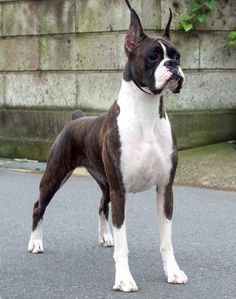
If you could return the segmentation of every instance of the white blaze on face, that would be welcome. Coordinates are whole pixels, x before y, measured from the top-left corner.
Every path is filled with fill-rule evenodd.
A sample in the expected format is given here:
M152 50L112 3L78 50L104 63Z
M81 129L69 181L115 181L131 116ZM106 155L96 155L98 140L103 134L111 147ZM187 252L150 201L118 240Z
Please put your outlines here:
M163 50L163 59L160 63L155 71L155 75L154 73L155 79L155 85L156 89L162 89L164 86L167 80L169 80L173 74L170 72L168 68L164 65L166 61L170 60L171 59L167 54L167 50L165 45L159 41L160 44ZM178 68L178 73L184 80L184 75L182 70L180 66Z
M172 74L169 70L164 64L164 63L170 59L167 55L166 47L160 42L159 42L161 45L163 50L164 56L163 60L160 63L157 68L155 72L155 87L158 89L162 89L167 80L169 80L172 75Z

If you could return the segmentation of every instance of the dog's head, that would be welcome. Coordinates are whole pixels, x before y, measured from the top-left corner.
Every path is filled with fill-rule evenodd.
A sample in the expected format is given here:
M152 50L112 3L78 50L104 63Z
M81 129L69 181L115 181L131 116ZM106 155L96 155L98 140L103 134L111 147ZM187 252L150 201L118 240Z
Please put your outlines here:
M160 94L168 88L175 93L179 93L184 81L184 75L180 65L180 53L170 40L170 28L172 17L172 13L170 9L170 16L163 36L154 38L148 37L143 31L140 20L136 12L129 6L131 13L131 21L128 33L127 33L124 46L128 58L128 62L126 67L127 77L140 87L146 87L154 94ZM127 5L130 2L126 1Z

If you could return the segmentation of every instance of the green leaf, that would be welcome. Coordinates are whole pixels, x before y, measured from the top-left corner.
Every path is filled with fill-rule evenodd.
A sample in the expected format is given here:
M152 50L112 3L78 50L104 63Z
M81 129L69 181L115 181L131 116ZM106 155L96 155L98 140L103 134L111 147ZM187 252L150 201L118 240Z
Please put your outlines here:
M194 2L191 6L192 13L193 12L197 11L204 6L202 5L204 4L201 4Z
M226 43L225 44L226 47L232 46L236 46L236 40L231 40L233 41L230 41Z
M206 15L197 15L196 17L199 22L201 23L207 20L208 18L208 16Z
M204 5L211 10L216 8L218 4L219 3L215 0L212 0L204 2Z
M189 16L190 15L186 15L184 16L183 16L182 20L184 21L188 21L193 18L193 15Z
M233 32L229 32L227 36L231 39L236 39L236 31L231 31Z
M181 24L184 29L186 32L190 31L193 27L193 25L184 21L182 21Z

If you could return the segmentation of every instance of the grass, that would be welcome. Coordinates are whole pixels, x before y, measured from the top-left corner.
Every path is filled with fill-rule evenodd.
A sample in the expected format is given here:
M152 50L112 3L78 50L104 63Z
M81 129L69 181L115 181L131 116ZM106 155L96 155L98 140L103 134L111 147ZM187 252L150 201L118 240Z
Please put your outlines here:
M231 144L227 143L218 143L220 144L215 144L182 151L179 152L179 163L176 177L175 184L182 185L187 185L203 187L216 188L231 190L236 191L236 151Z

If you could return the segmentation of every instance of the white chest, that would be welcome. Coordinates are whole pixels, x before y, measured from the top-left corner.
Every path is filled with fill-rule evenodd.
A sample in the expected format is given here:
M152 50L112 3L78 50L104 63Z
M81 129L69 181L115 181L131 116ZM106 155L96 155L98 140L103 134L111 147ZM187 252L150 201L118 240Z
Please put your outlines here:
M159 99L155 97L155 99L146 99L145 95L141 94L142 99L138 97L132 98L127 89L121 89L118 100L118 104L120 108L120 114L118 118L118 126L121 144L121 170L126 191L129 192L139 192L150 188L155 185L164 185L168 184L172 165L171 162L171 157L173 149L171 129L168 117L160 119L159 114Z

